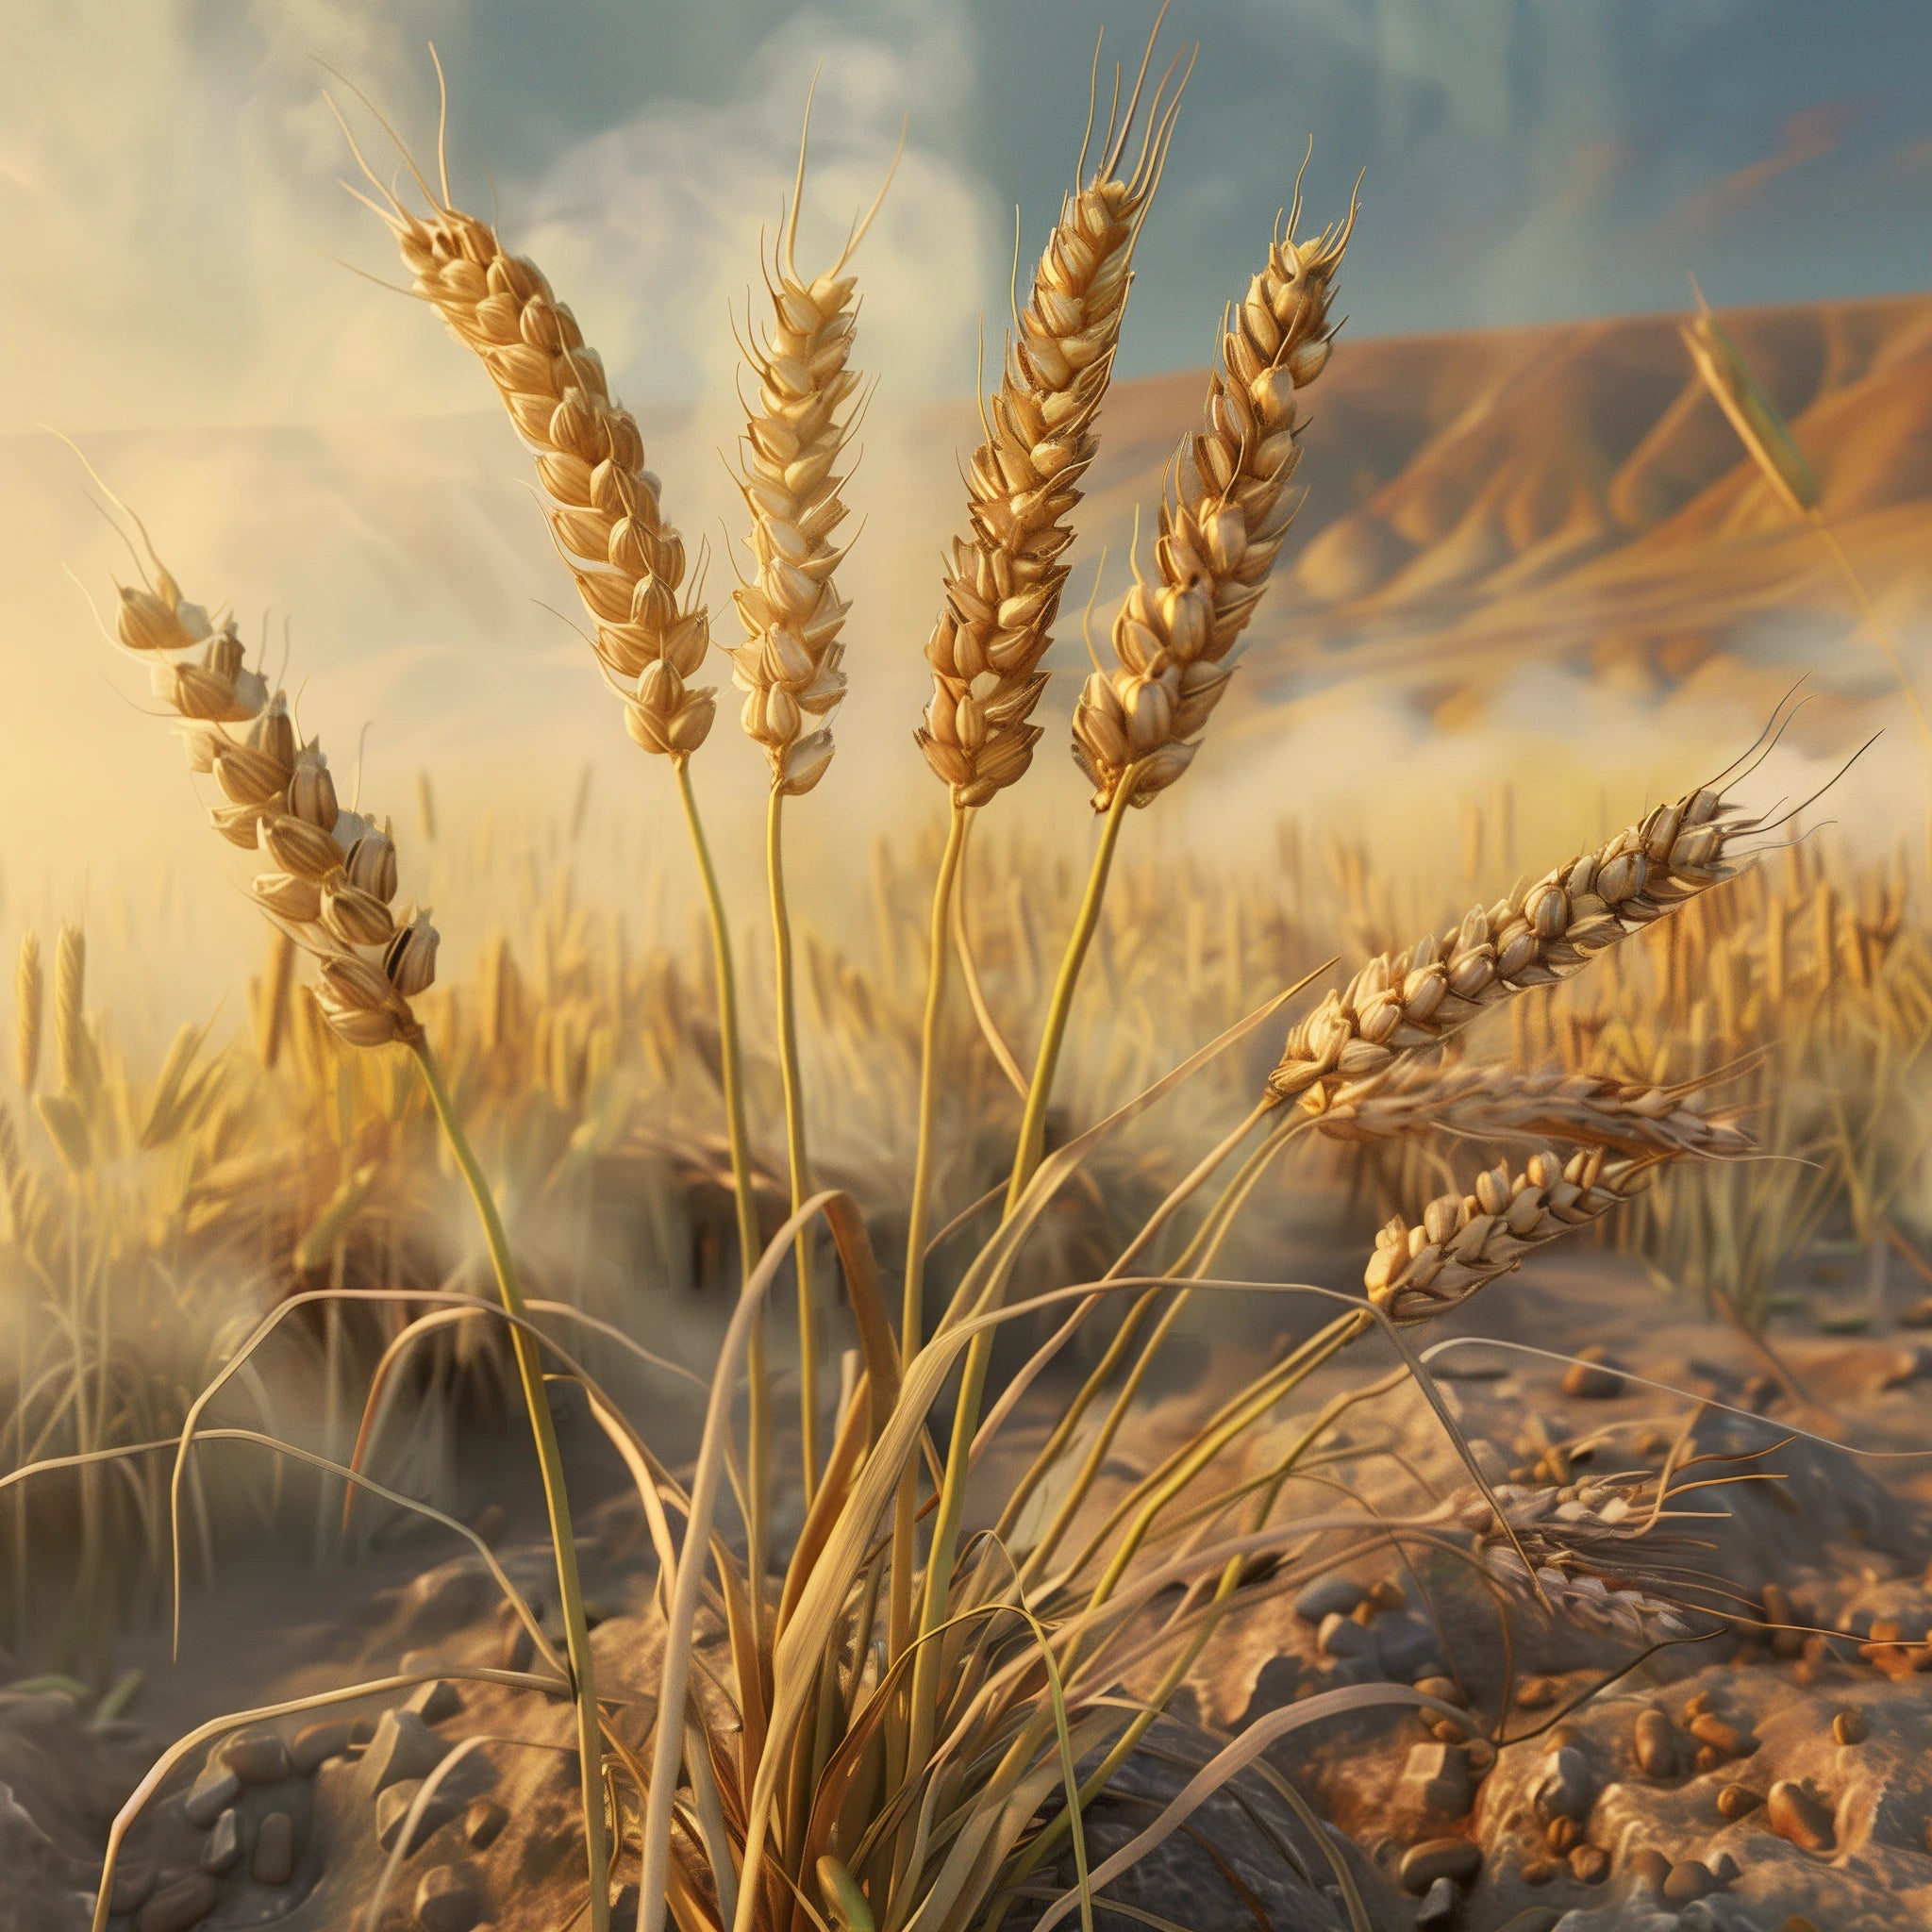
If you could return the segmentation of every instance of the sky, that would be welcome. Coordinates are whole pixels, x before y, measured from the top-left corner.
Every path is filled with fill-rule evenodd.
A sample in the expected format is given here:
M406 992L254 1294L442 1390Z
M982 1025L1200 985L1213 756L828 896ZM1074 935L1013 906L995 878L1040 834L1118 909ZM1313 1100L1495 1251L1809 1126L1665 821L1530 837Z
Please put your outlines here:
M901 397L970 393L979 316L1002 312L1017 209L1024 242L1036 247L1075 162L1095 37L1131 65L1153 14L1147 0L6 0L0 25L1 428L327 422L474 408L475 383L427 330L398 325L386 239L337 183L353 166L324 93L336 96L379 173L407 180L360 89L425 160L434 149L433 40L449 74L455 187L547 260L635 405L693 402L730 366L727 314L790 175L807 85L820 69L812 208L825 243L883 174L906 118L908 154L866 257L870 330ZM1350 263L1350 329L1386 335L1683 306L1690 271L1721 305L1915 289L1931 281L1932 7L1911 0L1174 0L1162 46L1200 45L1159 205L1147 231L1121 369L1127 375L1201 363L1222 302L1241 288L1310 141L1310 212L1340 212L1359 173L1364 208Z

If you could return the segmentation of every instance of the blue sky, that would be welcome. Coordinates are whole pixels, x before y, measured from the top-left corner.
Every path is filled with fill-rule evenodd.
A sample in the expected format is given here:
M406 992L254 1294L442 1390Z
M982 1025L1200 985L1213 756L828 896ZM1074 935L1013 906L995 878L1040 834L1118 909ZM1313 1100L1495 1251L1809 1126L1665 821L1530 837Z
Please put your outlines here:
M349 273L394 274L382 236L335 185L348 157L321 99L330 66L369 92L420 151L433 142L432 37L451 75L458 190L545 256L637 403L695 401L729 359L724 304L750 278L757 234L783 192L808 75L823 59L813 205L825 238L870 191L909 115L909 157L861 265L902 395L967 392L978 316L1002 308L1016 209L1036 246L1074 164L1095 33L1106 26L1109 56L1136 57L1154 9L1141 0L12 0L0 14L0 234L10 266L0 427L27 427L58 397L69 426L333 420L474 408L476 396L437 344L396 324L393 299ZM1357 171L1366 176L1345 305L1357 333L1387 334L1681 307L1691 270L1720 305L1923 288L1932 282L1932 7L1924 0L1175 0L1163 42L1201 43L1163 193L1145 238L1122 367L1130 374L1201 362L1222 302L1242 286L1310 137L1309 202L1318 218L1341 208ZM343 98L380 169L394 166L366 109Z

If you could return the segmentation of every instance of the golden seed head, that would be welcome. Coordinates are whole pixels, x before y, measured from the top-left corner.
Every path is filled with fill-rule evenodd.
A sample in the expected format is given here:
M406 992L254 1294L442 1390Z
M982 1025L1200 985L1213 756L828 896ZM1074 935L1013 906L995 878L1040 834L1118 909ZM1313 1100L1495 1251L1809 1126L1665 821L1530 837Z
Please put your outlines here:
M24 1094L32 1092L38 1075L43 1023L44 981L37 935L30 929L23 935L18 955L15 984L16 1029L16 1079Z

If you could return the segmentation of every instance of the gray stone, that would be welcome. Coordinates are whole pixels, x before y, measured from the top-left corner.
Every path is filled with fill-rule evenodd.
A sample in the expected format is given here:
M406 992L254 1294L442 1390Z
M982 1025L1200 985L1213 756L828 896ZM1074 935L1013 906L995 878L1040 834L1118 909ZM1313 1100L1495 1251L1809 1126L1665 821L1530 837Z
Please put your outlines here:
M1395 1791L1396 1804L1400 1809L1430 1811L1456 1818L1468 1810L1474 1793L1467 1755L1461 1746L1440 1742L1415 1744L1409 1752Z
M1375 1655L1388 1677L1398 1682L1413 1682L1419 1677L1442 1674L1441 1641L1432 1623L1413 1610L1377 1616L1369 1632Z
M494 1842L508 1821L508 1813L503 1806L491 1799L478 1798L470 1805L464 1815L463 1834L467 1842L475 1849L484 1850Z
M459 1713L462 1707L462 1699L455 1687L447 1681L440 1679L418 1687L406 1701L404 1708L421 1717L425 1724L433 1725L444 1722Z
M205 1841L201 1857L203 1869L214 1876L225 1876L241 1862L244 1849L244 1826L242 1814L231 1807L221 1813Z
M376 1824L378 1841L384 1851L393 1847L406 1817L422 1786L422 1779L409 1779L386 1788L377 1798ZM428 1801L406 1848L405 1857L413 1856L436 1831L457 1815L458 1804L438 1791Z
M1538 1815L1547 1823L1560 1816L1580 1822L1588 1817L1594 1793L1594 1784L1588 1759L1578 1748L1566 1744L1546 1755L1532 1793Z
M278 1734L269 1731L257 1731L242 1734L230 1740L221 1754L223 1763L246 1785L273 1784L283 1781L291 1775L291 1766L287 1745Z
M1694 1860L1687 1860L1674 1866L1661 1888L1663 1899L1669 1904L1682 1905L1703 1897L1708 1893L1722 1889L1719 1880L1704 1863Z
M1473 1880L1483 1865L1482 1848L1471 1840L1457 1837L1445 1837L1426 1840L1409 1847L1401 1860L1398 1876L1405 1890L1415 1895L1425 1895L1440 1879L1461 1884Z
M186 1932L202 1922L214 1907L220 1893L214 1880L204 1874L191 1874L154 1893L135 1917L135 1932Z
M1446 1875L1439 1877L1431 1884L1418 1910L1415 1923L1419 1932L1442 1932L1454 1920L1457 1907L1457 1894L1454 1881Z
M117 1916L131 1916L153 1893L158 1878L158 1868L151 1859L117 1863L110 1901L110 1911Z
M309 1724L297 1732L290 1751L291 1766L299 1774L309 1777L327 1760L341 1756L348 1749L353 1726L351 1720L340 1719Z
M415 1920L424 1932L474 1932L485 1914L482 1889L475 1873L463 1865L441 1866L424 1875L415 1894Z
M191 1789L185 1803L185 1813L190 1823L198 1828L207 1829L236 1801L241 1791L241 1780L234 1773L219 1763L207 1766Z
M293 1875L295 1857L295 1831L292 1818L287 1812L275 1811L265 1817L258 1830L251 1866L251 1876L258 1884L276 1886L287 1884Z
M1368 1630L1340 1611L1332 1611L1322 1620L1318 1635L1318 1647L1324 1656L1342 1657L1363 1657L1371 1651L1374 1641Z
M366 1751L365 1765L373 1779L373 1789L378 1792L402 1780L424 1777L439 1764L452 1747L427 1728L421 1717L409 1710L392 1710L383 1714Z
M1332 1574L1315 1579L1302 1589L1293 1599L1294 1612L1305 1622L1319 1627L1330 1614L1349 1614L1365 1599L1366 1592L1360 1585L1345 1575Z

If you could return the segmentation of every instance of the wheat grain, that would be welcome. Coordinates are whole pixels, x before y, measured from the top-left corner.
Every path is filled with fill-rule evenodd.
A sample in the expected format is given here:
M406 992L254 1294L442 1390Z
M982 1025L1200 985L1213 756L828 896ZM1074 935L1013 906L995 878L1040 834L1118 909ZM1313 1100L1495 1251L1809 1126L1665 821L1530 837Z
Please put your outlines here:
M1420 1066L1334 1088L1318 1084L1301 1097L1321 1133L1341 1141L1368 1141L1442 1131L1475 1137L1527 1136L1633 1154L1722 1157L1744 1154L1754 1143L1732 1120L1706 1114L1690 1104L1690 1090L1624 1082L1592 1074L1549 1070L1521 1073L1486 1065Z
M458 340L479 358L535 460L554 536L595 628L591 641L608 677L625 699L626 727L636 743L654 753L683 758L704 742L714 718L716 688L688 685L704 664L709 648L708 618L701 604L678 605L687 561L681 538L661 515L659 480L644 467L643 441L634 416L612 398L601 359L535 262L506 252L493 227L444 203L421 220L392 199L377 211L395 234L417 295L436 308Z
M1164 95L1171 66L1150 106L1148 128L1134 171L1124 180L1117 173L1137 113L1139 87L1090 182L1066 198L1034 275L1030 297L1008 348L1002 380L982 416L985 437L967 469L969 532L954 539L946 569L943 607L926 648L935 687L915 736L929 764L961 808L980 806L1025 774L1041 729L1029 721L1047 680L1041 669L1069 570L1065 561L1081 479L1096 450L1094 420L1110 378L1129 289L1133 252L1158 183L1181 92Z
M86 958L85 934L79 926L62 924L57 942L55 967L54 1029L57 1069L61 1090L67 1096L86 1096L94 1085L92 1046L85 1015Z
M1597 850L1557 868L1489 908L1474 907L1456 929L1373 959L1291 1031L1268 1088L1282 1100L1385 1071L1401 1054L1437 1046L1486 1011L1528 987L1552 984L1577 971L1592 955L1732 874L1725 845L1753 825L1707 786L1657 808Z
M17 1083L24 1093L32 1093L38 1075L43 1025L44 980L37 935L29 929L22 938L16 967L15 1064Z
M1414 1226L1398 1214L1381 1227L1363 1278L1371 1299L1396 1323L1424 1321L1458 1306L1485 1285L1518 1266L1530 1253L1575 1228L1591 1224L1650 1184L1661 1157L1607 1162L1600 1148L1574 1154L1567 1163L1549 1150L1534 1155L1518 1174L1502 1163L1479 1176L1474 1193L1448 1192L1431 1201Z
M873 216L860 221L833 266L808 283L800 278L794 258L806 159L803 141L793 197L765 275L774 312L771 335L744 343L745 358L758 380L760 409L749 418L738 478L754 524L748 542L758 562L756 577L733 592L747 641L733 652L734 682L745 694L742 726L766 753L778 789L793 796L811 790L834 755L830 720L846 689L840 633L849 607L838 594L832 575L845 553L833 540L847 513L835 466L847 439L859 378L847 365L856 318L855 281L843 272Z
M1112 626L1115 668L1090 675L1074 711L1074 754L1094 787L1094 808L1108 809L1129 766L1138 771L1130 803L1142 807L1186 771L1235 667L1239 643L1298 504L1287 489L1300 457L1298 391L1318 376L1331 353L1333 287L1356 215L1304 242L1292 239L1301 209L1298 191L1286 225L1242 303L1231 311L1208 390L1203 426L1178 456L1162 499L1155 584L1137 579Z

